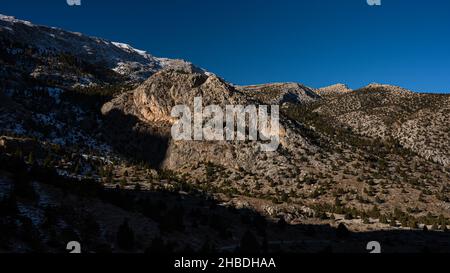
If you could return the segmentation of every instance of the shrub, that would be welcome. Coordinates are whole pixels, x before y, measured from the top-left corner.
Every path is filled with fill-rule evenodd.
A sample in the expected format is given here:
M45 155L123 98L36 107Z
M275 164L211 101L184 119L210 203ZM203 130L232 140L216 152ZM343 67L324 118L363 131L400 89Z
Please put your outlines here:
M134 248L135 242L135 236L133 231L129 225L129 221L128 219L124 219L123 223L119 226L117 234L117 244L121 249L126 250L131 250Z

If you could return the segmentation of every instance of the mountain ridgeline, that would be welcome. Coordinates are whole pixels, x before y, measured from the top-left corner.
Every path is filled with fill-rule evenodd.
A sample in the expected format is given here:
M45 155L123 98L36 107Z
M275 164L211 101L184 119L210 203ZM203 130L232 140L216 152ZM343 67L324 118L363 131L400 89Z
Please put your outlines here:
M312 251L322 251L329 246L315 240L313 229L330 235L328 245L334 245L342 239L334 228L339 225L357 232L342 249L358 252L358 242L369 230L379 232L370 236L405 236L413 241L448 240L446 231L450 221L450 95L417 93L392 85L372 84L354 91L342 84L316 89L297 83L277 83L247 86L234 85L213 74L186 61L156 57L127 45L60 29L36 25L0 14L0 160L0 213L3 217L0 222L0 251L60 251L62 247L58 242L75 238L86 242L87 248L95 252L161 250L174 251L210 249L214 246L218 252L239 247L239 238L251 235L257 241L269 240L269 251L287 250L306 251L294 243L287 246L279 242L289 238L310 241ZM201 96L205 105L280 105L280 147L274 152L263 152L255 141L174 141L169 131L175 120L170 115L172 107L182 104L193 107L194 98ZM411 245L411 251L420 251L423 245ZM435 245L439 250L450 249L448 245ZM434 230L425 237L419 230ZM203 234L211 234L205 243Z

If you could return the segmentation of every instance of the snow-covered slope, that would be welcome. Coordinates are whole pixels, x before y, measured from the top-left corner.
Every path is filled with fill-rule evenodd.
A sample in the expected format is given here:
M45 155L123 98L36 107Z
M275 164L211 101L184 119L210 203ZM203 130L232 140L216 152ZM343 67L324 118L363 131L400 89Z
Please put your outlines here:
M91 64L104 66L134 81L140 82L146 79L154 73L164 68L173 66L177 67L182 66L187 66L191 64L182 60L159 58L153 56L145 51L136 49L129 45L124 43L114 42L99 38L87 36L79 33L67 31L57 28L35 25L27 21L19 20L13 17L0 14L0 39L18 43L36 49L38 54L46 55L64 53L69 54Z

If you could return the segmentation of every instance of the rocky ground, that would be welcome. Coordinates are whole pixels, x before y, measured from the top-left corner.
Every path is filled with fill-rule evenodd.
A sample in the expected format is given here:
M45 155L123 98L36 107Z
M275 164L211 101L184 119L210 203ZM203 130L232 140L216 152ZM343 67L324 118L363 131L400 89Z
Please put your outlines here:
M450 180L449 95L420 94L395 86L372 84L354 91L342 84L316 89L295 83L280 83L249 86L236 86L185 61L158 58L124 44L32 24L1 15L0 20L0 149L2 162L0 172L1 231L0 251L15 252L42 251L61 252L67 240L79 240L92 252L130 251L137 252L165 249L169 251L218 251L253 250L307 252L331 251L338 252L366 251L365 242L389 238L388 251L450 251L447 229L450 224ZM169 133L174 120L170 115L172 107L181 103L192 107L194 97L202 96L204 105L279 105L281 110L280 148L273 152L263 152L256 141L174 141Z

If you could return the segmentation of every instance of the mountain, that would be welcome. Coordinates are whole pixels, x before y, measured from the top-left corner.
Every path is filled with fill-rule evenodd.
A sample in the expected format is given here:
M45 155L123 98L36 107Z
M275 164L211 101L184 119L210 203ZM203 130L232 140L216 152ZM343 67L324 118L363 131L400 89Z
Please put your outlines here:
M239 86L236 88L261 102L268 105L275 104L282 104L287 102L296 103L301 103L310 102L316 100L321 97L310 88L298 83L273 83L271 84L266 84L246 86Z
M237 86L186 61L158 58L128 45L34 24L1 15L0 24L0 251L12 252L42 251L47 252L65 251L64 241L82 241L86 250L94 252L137 252L161 250L177 251L215 248L222 251L238 248L249 233L261 244L266 240L270 251L285 250L302 252L323 251L330 248L346 251L367 251L359 248L361 240L392 238L392 251L403 249L408 241L408 250L417 251L430 246L439 251L450 250L448 233L443 232L450 223L450 122L449 115L450 95L422 94L394 86L374 84L353 91L343 84L317 89L297 83L278 83L244 86ZM280 106L280 144L277 150L265 152L256 141L203 141L173 140L170 129L175 121L170 115L173 107L182 104L193 110L194 99L200 95L205 105L276 105ZM343 240L342 225L353 232ZM431 231L427 233L419 232L425 227Z
M336 98L319 107L316 111L347 126L357 133L368 137L394 141L400 145L420 155L424 158L434 161L444 166L449 166L450 162L450 139L448 133L449 96L436 94L420 94L395 86L375 84L371 84L356 91Z
M354 91L347 86L348 85L342 84L335 84L333 85L321 88L315 90L316 93L322 96L326 96L337 95L344 93L348 93Z
M56 28L34 25L30 22L19 20L9 16L0 15L0 25L2 48L7 51L2 54L12 56L20 56L14 61L15 69L28 74L37 81L43 78L54 81L66 87L72 87L79 86L84 87L99 84L110 84L116 81L136 83L141 82L157 71L169 67L183 67L191 64L182 60L159 58L153 56L144 51L136 49L127 44L109 41L99 38L86 36L80 33L66 31Z

